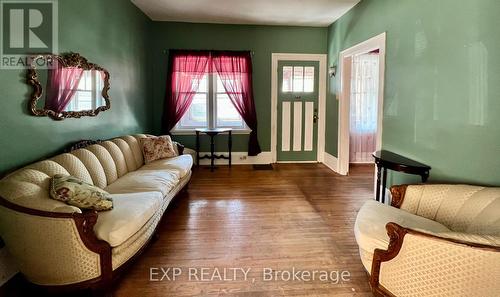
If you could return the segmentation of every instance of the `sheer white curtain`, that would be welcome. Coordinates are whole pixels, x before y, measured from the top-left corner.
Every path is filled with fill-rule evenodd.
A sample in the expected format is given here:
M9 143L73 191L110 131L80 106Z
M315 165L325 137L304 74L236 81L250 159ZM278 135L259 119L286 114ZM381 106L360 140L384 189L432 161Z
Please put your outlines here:
M379 53L367 53L369 54L358 55L353 58L352 78L351 87L350 118L350 163L359 163L374 162L371 154L375 151L376 147L377 119L378 94L379 80Z

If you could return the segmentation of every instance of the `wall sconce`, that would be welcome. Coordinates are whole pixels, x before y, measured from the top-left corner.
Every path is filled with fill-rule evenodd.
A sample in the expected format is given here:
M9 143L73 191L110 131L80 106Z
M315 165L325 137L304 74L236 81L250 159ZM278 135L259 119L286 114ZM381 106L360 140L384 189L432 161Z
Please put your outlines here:
M330 77L334 77L336 76L337 68L336 66L330 66L328 72Z

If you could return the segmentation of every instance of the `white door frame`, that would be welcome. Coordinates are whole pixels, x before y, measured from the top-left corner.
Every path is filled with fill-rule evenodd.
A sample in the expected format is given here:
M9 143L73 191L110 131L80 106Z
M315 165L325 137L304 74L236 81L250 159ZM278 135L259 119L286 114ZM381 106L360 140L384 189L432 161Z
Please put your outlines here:
M278 95L278 61L315 61L319 62L319 85L318 100L319 104L318 109L318 116L319 118L318 127L317 160L312 162L324 162L325 140L325 131L326 101L327 69L327 54L301 54L279 53L272 53L272 71L271 76L272 80L271 89L271 146L272 162L277 163L277 133L278 129L277 125Z
M339 103L338 154L338 174L347 175L349 170L349 149L350 141L349 137L350 123L350 91L351 69L350 65L344 65L344 62L348 63L352 63L352 58L357 55L366 53L378 49L380 50L380 56L379 85L377 126L376 145L376 150L382 149L382 128L383 112L385 68L386 44L386 32L381 34L341 52L339 62L340 72L340 85L338 90L340 90Z

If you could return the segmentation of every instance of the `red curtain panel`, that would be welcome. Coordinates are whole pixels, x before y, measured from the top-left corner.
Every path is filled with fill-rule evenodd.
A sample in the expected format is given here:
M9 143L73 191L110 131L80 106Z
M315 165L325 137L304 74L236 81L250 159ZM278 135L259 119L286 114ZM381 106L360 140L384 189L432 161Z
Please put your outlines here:
M248 147L248 156L255 156L262 152L258 141L257 132L257 119L255 105L253 96L252 75L252 64L250 52L231 52L217 51L212 53L212 63L214 70L218 73L226 92L234 106L247 125L251 130Z
M186 112L191 104L196 91L198 89L199 83L207 72L210 58L210 51L192 51L170 50L169 69L167 77L167 89L165 101L165 109L163 119L163 124L164 132L168 135Z
M45 108L59 113L63 112L75 94L83 73L83 69L75 67L63 67L56 58L55 60L53 68L49 69L46 90L47 90L45 104Z
M255 156L262 152L258 141L257 132L257 119L255 105L253 96L251 52L245 51L197 51L171 50L170 55L169 70L167 80L167 91L165 104L164 125L165 133L169 133L172 128L178 123L191 104L199 82L207 73L217 72L230 99L236 109L251 131L249 138L248 151L248 156Z

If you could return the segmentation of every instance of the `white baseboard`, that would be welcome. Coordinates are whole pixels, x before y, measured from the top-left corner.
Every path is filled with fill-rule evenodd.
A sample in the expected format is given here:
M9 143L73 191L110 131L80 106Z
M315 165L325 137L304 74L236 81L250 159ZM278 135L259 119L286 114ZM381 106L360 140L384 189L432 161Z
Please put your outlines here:
M338 158L337 158L330 154L326 152L324 154L324 160L323 164L329 168L333 171L337 173L338 173Z
M0 286L4 285L7 281L11 279L14 275L18 273L18 270L16 265L12 259L12 256L8 253L6 248L2 248L1 250L0 248Z
M272 163L272 156L271 152L263 152L256 156L248 156L248 153L244 152L232 152L232 165L251 164L268 164ZM216 159L215 162L216 165L227 165L229 160L220 159ZM210 165L210 161L211 160L207 159L200 160L200 165ZM226 156L228 155L228 152L216 152L215 155L220 155L222 154ZM200 156L209 155L211 154L208 152L200 152Z
M232 164L238 165L243 164L268 164L272 163L272 152L263 152L257 156L250 156L245 152L232 152ZM329 168L335 172L338 172L338 159L330 154L325 152L323 165L324 164ZM215 162L216 165L227 165L229 160L216 159ZM200 165L210 165L210 159L200 159ZM216 152L216 156L222 154L227 156L229 152ZM200 156L209 155L209 152L200 152ZM316 161L312 162L306 162L309 163L316 163ZM300 163L294 161L293 163ZM279 163L285 163L284 161Z

